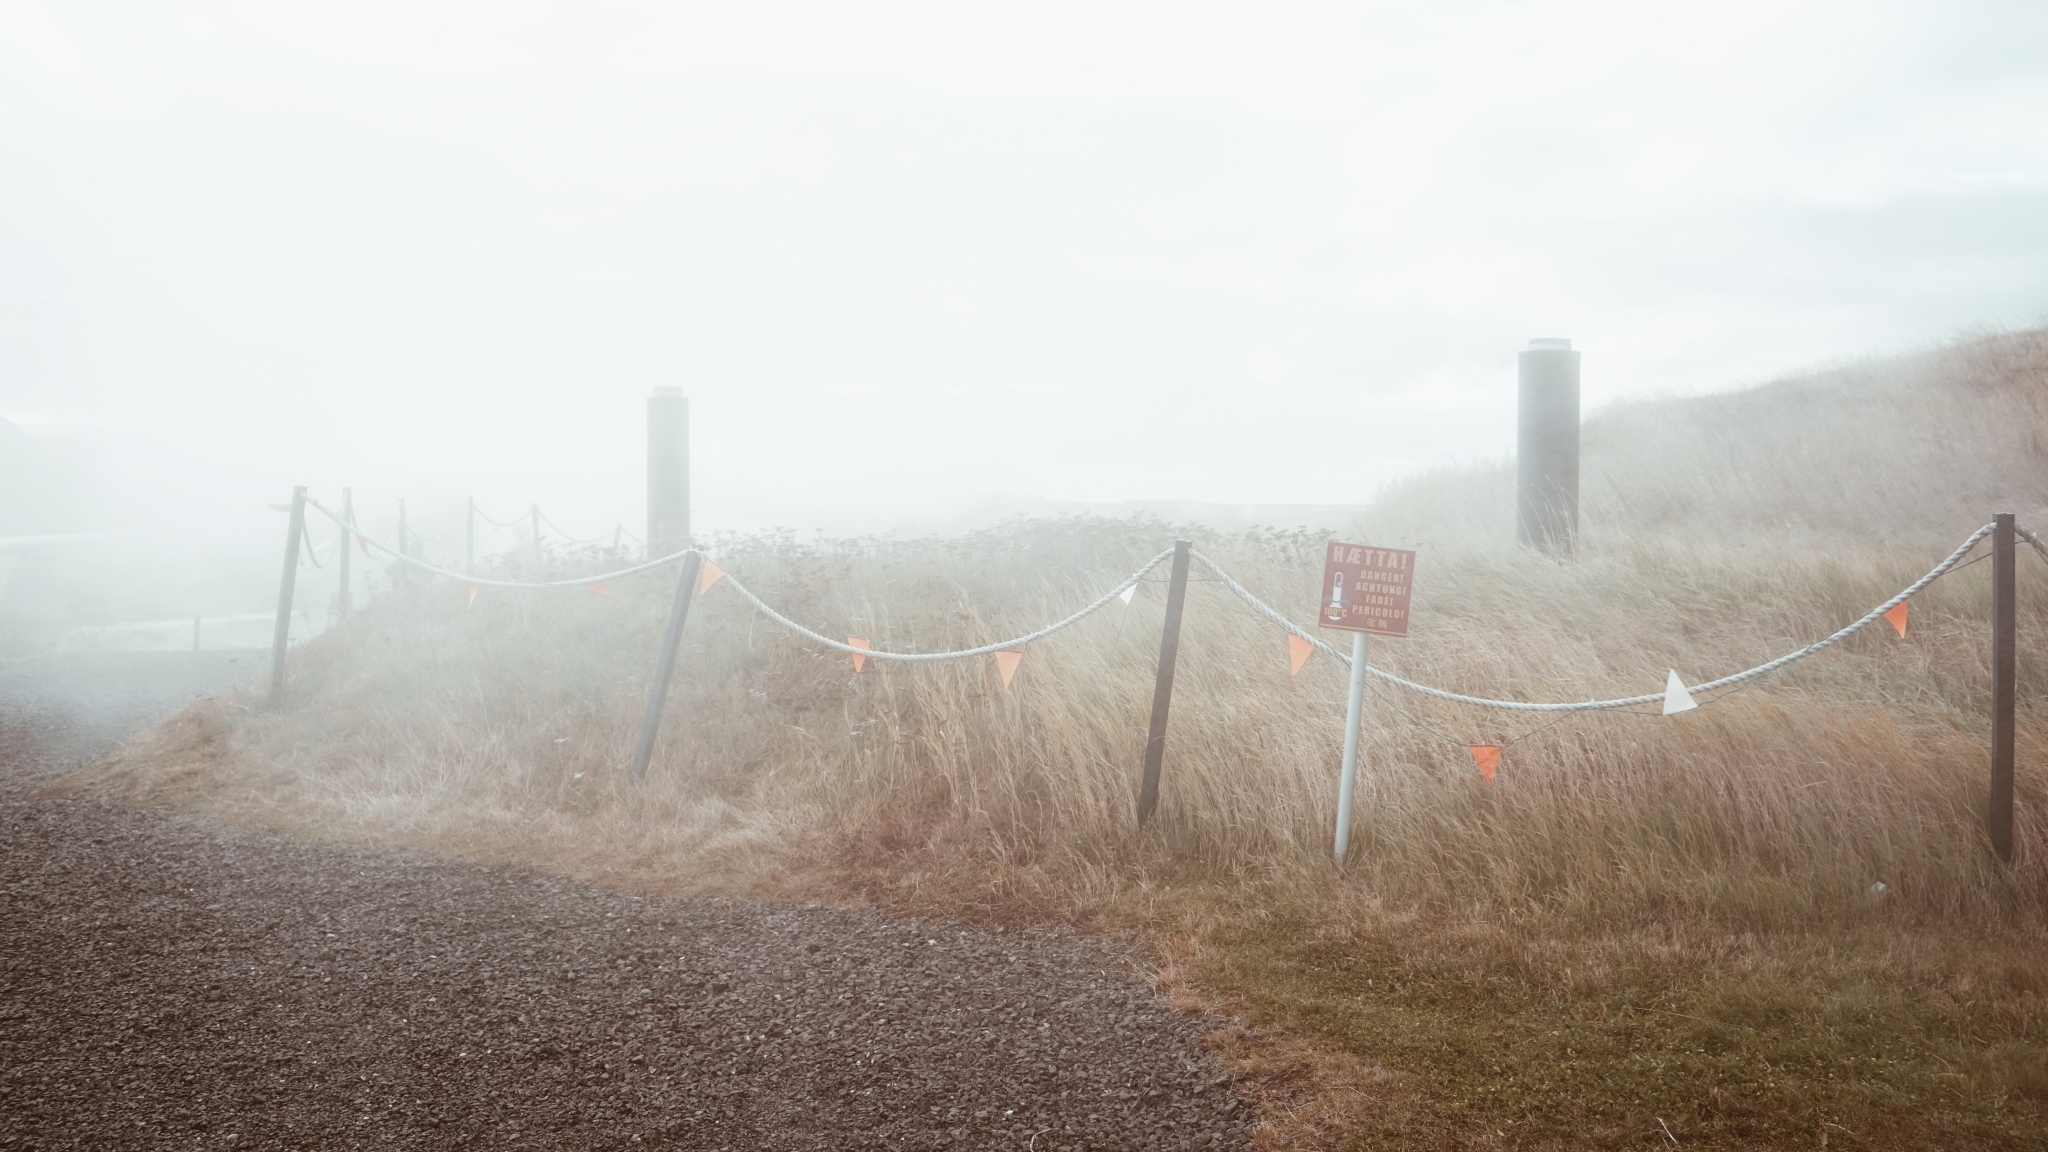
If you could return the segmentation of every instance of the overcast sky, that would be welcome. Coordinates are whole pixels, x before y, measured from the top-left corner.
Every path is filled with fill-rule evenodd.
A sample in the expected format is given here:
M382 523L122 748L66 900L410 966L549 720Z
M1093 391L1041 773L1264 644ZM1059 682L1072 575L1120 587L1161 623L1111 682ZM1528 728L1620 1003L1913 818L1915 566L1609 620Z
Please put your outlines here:
M585 530L641 519L644 396L672 384L692 397L699 527L884 523L989 492L1074 500L1358 501L1387 479L1436 464L1502 457L1512 449L1514 353L1532 336L1568 336L1583 350L1586 401L1742 386L1785 372L2048 319L2048 6L2037 2L1160 4L472 3L0 3L0 414L108 445L157 492L217 502L283 499L291 485L547 506Z

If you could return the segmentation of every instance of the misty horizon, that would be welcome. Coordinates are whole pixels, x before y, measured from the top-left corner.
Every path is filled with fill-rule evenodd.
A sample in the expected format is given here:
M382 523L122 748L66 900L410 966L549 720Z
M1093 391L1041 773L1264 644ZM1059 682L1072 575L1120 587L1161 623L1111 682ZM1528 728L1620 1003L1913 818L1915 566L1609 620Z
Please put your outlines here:
M1735 7L1679 14L1563 5L1044 8L971 14L906 4L853 14L817 5L496 9L462 4L293 10L24 4L0 17L0 290L11 318L0 347L0 417L94 443L120 483L189 506L276 502L295 484L521 508L537 499L580 534L638 517L640 408L651 387L679 385L692 400L697 518L707 529L885 527L1000 494L1045 501L1355 505L1394 478L1511 451L1514 354L1532 337L1565 336L1584 352L1587 411L1618 399L1716 390L2042 319L2048 300L2048 75L2031 49L2048 18L2031 5Z

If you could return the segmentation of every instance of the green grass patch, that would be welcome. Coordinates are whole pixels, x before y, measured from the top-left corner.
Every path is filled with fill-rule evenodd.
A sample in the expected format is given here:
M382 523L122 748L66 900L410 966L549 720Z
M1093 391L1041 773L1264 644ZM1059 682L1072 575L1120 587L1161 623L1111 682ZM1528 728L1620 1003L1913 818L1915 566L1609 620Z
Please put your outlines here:
M1316 1036L1360 1058L1411 1075L1419 1102L1361 1120L1351 1148L1493 1146L1604 1148L1687 1147L2048 1148L2048 1076L2042 1043L2044 963L2036 940L1904 929L1878 923L1762 934L1647 925L1635 931L1531 923L1457 926L1397 923L1339 935L1282 921L1209 941L1191 976L1242 1000L1253 1023Z

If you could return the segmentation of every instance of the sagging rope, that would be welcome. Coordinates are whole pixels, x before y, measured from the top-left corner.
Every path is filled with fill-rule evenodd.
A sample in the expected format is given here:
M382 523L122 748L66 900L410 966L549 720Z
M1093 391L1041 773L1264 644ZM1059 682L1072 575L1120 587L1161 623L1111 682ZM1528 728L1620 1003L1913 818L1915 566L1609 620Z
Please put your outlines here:
M906 653L863 648L834 640L790 620L769 606L728 574L724 577L740 595L764 614L789 629L816 642L847 653L869 658L908 661L935 661L986 655L999 651L1016 649L1057 632L1079 621L1117 599L1153 569L1173 555L1170 547L1149 560L1136 572L1098 599L1064 619L1032 633L1012 639L965 650L931 653Z
M836 650L875 659L913 661L958 659L1015 649L1058 632L1106 606L1172 555L1172 549L1165 549L1100 598L1066 618L1030 634L966 650L908 653L860 647L827 637L780 614L728 573L722 578L759 611L792 632ZM1817 642L1757 666L1688 688L1693 693L1703 693L1742 684L1817 653L1851 636L1953 569L1975 546L1996 529L1995 523L1981 527L1923 577L1855 621ZM708 561L710 557L697 549L685 550L616 572L558 581L503 581L454 572L406 555L359 532L310 497L305 502L366 542L425 572L479 586L510 588L557 588L582 587L648 571L695 556ZM1367 673L1414 693L1448 701L1503 710L1535 712L1571 712L1626 709L1663 702L1664 692L1612 699L1559 703L1512 701L1472 696L1420 684L1368 665ZM1351 657L1294 623L1253 594L1211 558L1192 548L1189 555L1213 572L1217 580L1262 616L1349 667ZM2048 547L2030 530L2018 530L2048 561Z
M960 659L1016 649L1067 628L1113 601L1173 554L1171 548L1164 550L1100 598L1067 617L1030 634L966 650L909 653L859 647L829 638L793 621L772 608L729 573L721 578L758 610L791 631L826 646L863 657L886 660L925 661ZM582 587L640 573L694 556L709 562L710 556L693 548L615 572L559 581L514 581L496 580L450 571L405 554L359 532L358 538L414 567L445 578L479 586L529 589ZM305 503L341 525L341 517L309 497Z
M508 521L501 521L492 517L473 502L469 506L476 516L495 528L517 528L527 523L532 516L537 512L539 521L555 531L564 542L579 546L603 543L604 537L584 538L575 537L560 528L547 514L536 507L528 513L520 515ZM620 525L620 530L627 535L632 535Z
M2027 541L2044 561L2048 563L2048 543L2044 543L2040 536L2028 529L2015 525L2016 532Z
M553 529L564 542L576 546L586 546L603 543L605 538L601 535L598 537L585 539L573 537L565 531L559 528L545 512L541 512L539 516L542 523Z
M468 507L477 517L496 528L514 528L527 518L524 514L508 521L498 521L486 513L472 501Z
M568 580L546 581L515 581L494 579L452 571L408 555L343 523L339 515L309 497L306 501L307 506L317 510L352 533L367 546L374 547L416 568L448 579L488 587L513 588L568 588L585 586L640 573L681 561L693 553L687 551L666 555L626 569Z
M537 509L540 522L555 531L564 542L578 546L598 545L604 543L604 537L584 538L575 537L563 530L543 511ZM517 528L526 522L532 514L521 515L509 521L498 521L472 502L468 507L476 516L495 528ZM617 531L638 544L644 543L635 534L619 525Z
M1744 683L1824 650L1869 625L1955 567L1979 542L1992 533L1997 525L1989 523L1974 533L1930 572L1864 616L1819 641L1761 665L1689 688L1696 694ZM1540 703L1500 700L1471 696L1422 685L1369 665L1365 670L1374 676L1415 693L1447 701L1513 711L1564 712L1622 709L1663 702L1665 694L1661 692L1623 698L1565 703ZM1212 571L1236 595L1264 617L1349 666L1350 657L1294 623L1253 595L1212 560L1196 550L1190 555ZM2035 544L2048 559L2048 550L2036 540Z

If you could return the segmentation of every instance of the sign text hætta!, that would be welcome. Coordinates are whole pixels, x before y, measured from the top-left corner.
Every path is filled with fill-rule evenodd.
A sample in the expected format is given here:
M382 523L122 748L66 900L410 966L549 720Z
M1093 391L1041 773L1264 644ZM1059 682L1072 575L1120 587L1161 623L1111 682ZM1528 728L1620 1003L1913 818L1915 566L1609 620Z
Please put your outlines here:
M1333 542L1328 545L1319 622L1323 627L1390 636L1406 636L1415 552Z

